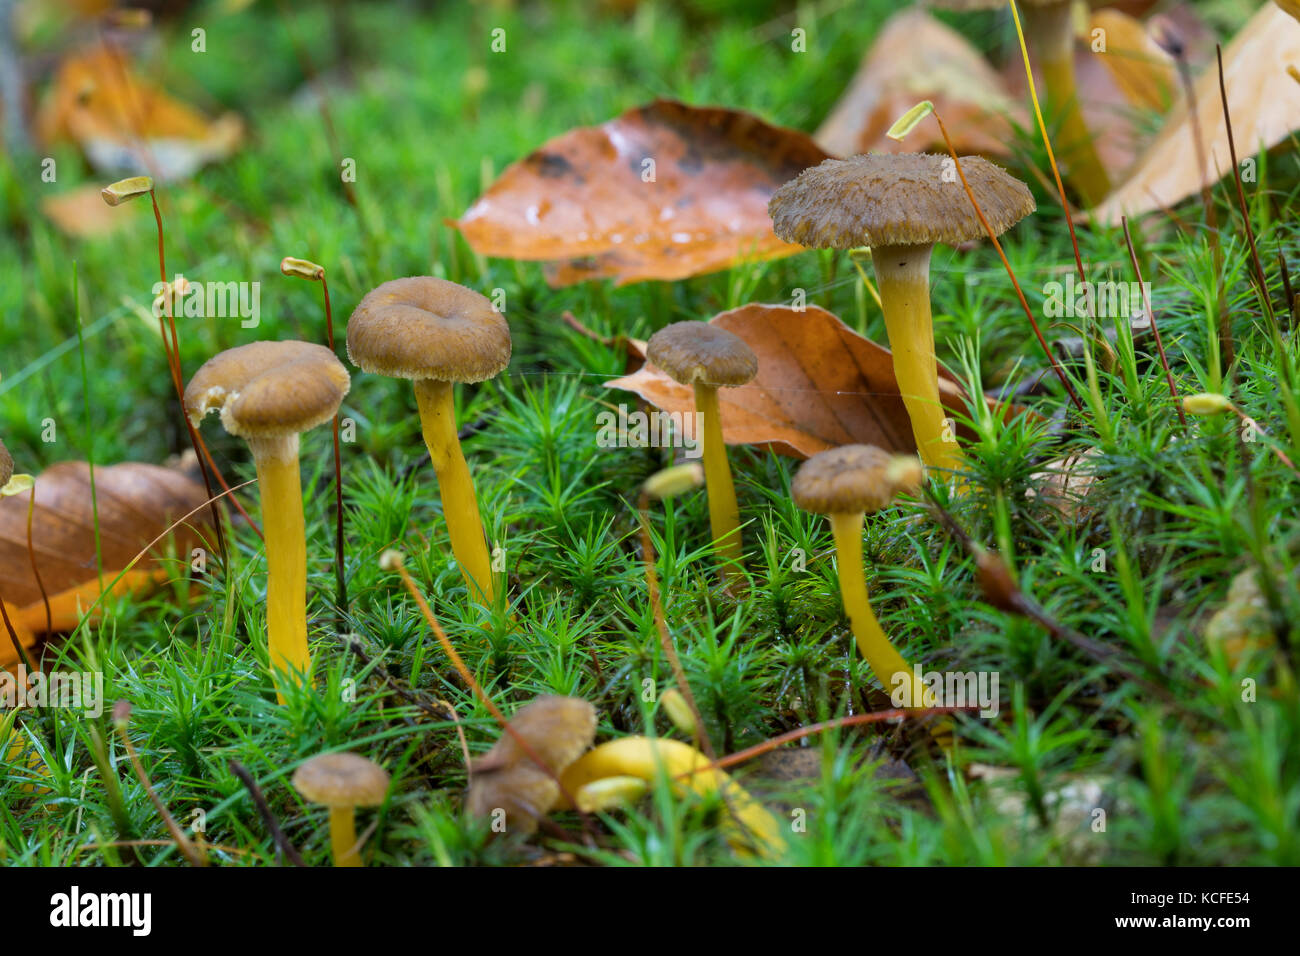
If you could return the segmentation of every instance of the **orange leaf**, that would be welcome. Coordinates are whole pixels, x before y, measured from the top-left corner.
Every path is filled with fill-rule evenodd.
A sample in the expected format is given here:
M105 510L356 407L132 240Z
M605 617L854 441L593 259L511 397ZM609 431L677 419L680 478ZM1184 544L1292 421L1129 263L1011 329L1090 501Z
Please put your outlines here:
M896 453L915 453L916 449L907 413L900 397L889 350L857 334L830 312L812 305L801 311L785 305L750 304L719 314L710 321L742 338L759 357L756 379L739 388L719 388L722 431L726 443L754 445L802 459L833 447L854 443L872 444ZM648 362L634 374L604 383L606 387L630 390L664 412L694 412L694 392ZM940 369L940 388L945 405L963 415L966 411L960 388Z
M929 122L901 143L884 136L898 117L921 100L931 100L943 119L958 152L1008 155L1013 131L1008 115L1024 123L1024 108L1011 99L999 74L961 35L919 8L910 8L891 17L883 27L843 96L816 133L816 141L832 154L849 155L870 151L914 152L945 145L936 124Z
M773 234L766 204L775 188L829 156L802 132L770 125L750 113L720 108L699 108L668 100L656 100L596 127L579 128L556 138L508 168L454 225L480 255L553 262L547 280L558 287L593 278L616 278L620 284L651 279L678 279L723 269L739 261L755 261L793 254L802 248L782 242Z
M103 45L70 57L62 63L35 122L39 140L48 145L65 139L77 143L100 173L115 174L147 171L159 181L185 178L206 163L224 158L236 149L243 137L243 120L229 113L213 121L135 74L123 51Z
M205 503L207 497L203 485L180 472L142 463L127 463L94 469L105 584L124 568L174 520ZM94 528L88 465L77 461L53 465L37 478L32 538L41 579L52 599L62 593L91 583L92 591L78 591L88 608L98 588ZM44 629L44 609L27 548L27 494L0 499L0 585L5 599L23 608L26 624ZM189 547L201 543L194 529L210 519L206 509L197 512L174 535L176 549L188 558ZM148 556L134 567L147 578L175 567ZM40 606L39 619L26 615L26 607ZM130 578L130 587L137 587L144 579Z

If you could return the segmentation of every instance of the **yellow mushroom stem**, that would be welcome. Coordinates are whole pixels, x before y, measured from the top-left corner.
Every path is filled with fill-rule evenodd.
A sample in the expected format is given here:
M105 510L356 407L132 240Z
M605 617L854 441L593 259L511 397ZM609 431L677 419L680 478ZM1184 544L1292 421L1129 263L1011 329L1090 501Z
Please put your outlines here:
M724 564L723 577L734 576L743 568L743 552L737 499L722 432L717 387L697 382L694 386L695 406L701 416L703 461L712 535L717 554Z
M495 593L490 559L473 482L459 442L455 413L453 383L421 378L413 382L425 441L438 481L440 497L453 551L472 598L491 604Z
M892 693L904 680L912 682L911 694L905 698L913 706L922 706L925 700L923 685L912 668L885 635L870 605L863 571L862 542L863 512L830 514L829 518L837 551L839 580L843 606L848 616L858 648L887 693Z
M329 813L332 853L336 867L361 867L362 863L357 842L355 827L355 807L348 805L330 807Z
M1109 177L1096 151L1095 140L1087 126L1078 100L1074 64L1074 34L1070 1L1040 6L1022 6L1025 30L1030 48L1036 53L1049 107L1059 122L1057 148L1066 165L1068 177L1079 193L1084 205L1092 207L1110 192Z
M298 454L300 436L294 434L283 437L250 439L260 489L267 560L267 621L270 667L300 685L310 670L311 663L307 635L306 604L306 561L305 528ZM276 692L279 703L285 703L284 693Z
M601 744L567 766L560 775L564 793L577 794L594 781L617 777L636 777L649 782L656 781L662 773L678 792L689 791L704 795L720 792L730 811L724 824L730 844L742 853L757 852L766 856L778 855L785 846L778 821L722 770L708 768L711 761L692 745L676 740L629 736ZM571 809L562 796L560 809Z
M896 378L912 427L919 454L926 465L953 471L959 464L959 451L953 430L946 428L946 411L940 402L929 287L929 266L933 245L881 246L871 250Z

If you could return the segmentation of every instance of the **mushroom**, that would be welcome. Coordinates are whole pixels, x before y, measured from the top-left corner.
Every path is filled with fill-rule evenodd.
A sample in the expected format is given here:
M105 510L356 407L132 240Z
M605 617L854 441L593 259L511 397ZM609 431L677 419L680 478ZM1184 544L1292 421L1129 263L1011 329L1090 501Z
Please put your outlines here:
M185 411L196 428L209 410L217 409L227 433L247 440L256 468L262 505L267 561L267 620L270 666L300 683L311 667L307 638L305 529L299 461L299 433L331 420L348 391L351 379L340 361L324 346L297 341L262 341L230 349L210 358L194 375L184 393ZM285 696L277 690L281 704Z
M329 807L330 833L333 858L336 867L362 867L355 827L355 811L356 807L377 806L384 801L390 782L390 775L373 761L352 752L334 752L317 755L299 766L292 778L293 786L306 800Z
M517 711L493 747L470 764L471 781L465 807L471 816L485 818L503 811L506 827L530 835L537 829L539 819L555 806L561 795L557 775L589 747L593 741L597 722L596 711L589 702L576 697L540 696ZM537 765L534 756L546 764L546 769Z
M1046 100L1059 121L1059 151L1064 159L1070 180L1078 190L1085 205L1093 206L1110 191L1109 177L1097 154L1094 138L1088 129L1078 101L1074 63L1074 33L1072 17L1072 0L1019 0L1017 7L1021 10L1026 41L1039 67L1046 90ZM933 0L938 5L952 10L971 11L1007 7L1006 0Z
M0 441L0 488L6 487L14 472L14 462L3 441Z
M757 375L757 356L741 338L722 328L700 321L683 321L666 326L649 339L646 349L646 359L680 383L693 387L696 411L701 415L703 459L713 541L724 564L723 575L743 571L743 553L737 500L721 428L718 387L741 387Z
M887 638L870 606L863 570L862 551L862 530L864 513L882 511L898 492L916 490L924 476L918 460L909 456L895 456L873 445L847 445L818 453L802 464L792 483L792 495L797 505L806 511L829 516L838 559L838 574L842 599L858 648L887 693L898 683L900 673L912 681L915 672ZM926 699L918 682L907 700L919 705Z
M394 279L373 289L360 301L347 323L347 351L352 362L366 372L413 380L424 439L437 476L441 500L453 551L471 595L491 604L495 594L491 565L474 486L457 435L453 384L476 383L495 377L509 364L511 343L508 323L485 296L455 283L428 276Z
M606 806L594 782L614 778L636 777L648 782L657 781L662 775L679 792L683 789L702 795L719 792L727 804L728 812L723 828L732 846L744 852L756 851L767 856L779 854L785 845L777 819L721 769L712 768L710 759L690 744L670 739L629 736L602 743L573 762L560 774L564 789L582 804L600 809Z
M944 434L945 412L940 403L929 290L929 264L935 242L954 245L987 235L951 164L951 157L932 154L871 154L821 162L776 190L768 206L778 237L808 247L847 249L870 244L895 373L921 458L927 465L952 470L959 463L955 439ZM1036 208L1027 186L980 157L962 157L961 167L994 234L1001 234Z

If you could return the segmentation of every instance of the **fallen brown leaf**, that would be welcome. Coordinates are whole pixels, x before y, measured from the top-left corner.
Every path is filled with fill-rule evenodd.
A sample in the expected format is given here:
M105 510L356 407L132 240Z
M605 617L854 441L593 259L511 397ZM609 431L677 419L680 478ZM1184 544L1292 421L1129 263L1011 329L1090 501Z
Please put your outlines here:
M63 140L77 143L96 170L109 175L146 171L158 181L184 179L206 163L225 158L239 146L244 134L242 119L230 113L212 120L137 75L123 50L103 44L69 57L61 65L36 119L37 136L46 146Z
M50 599L56 631L76 624L80 610L91 607L99 593L89 467L80 461L56 464L37 477L32 537L37 567ZM105 586L109 584L155 538L173 522L208 500L202 484L179 472L143 463L127 463L94 469ZM20 608L19 616L25 626L37 632L46 630L44 606L27 547L27 494L0 499L0 574L4 599ZM136 593L176 574L175 565L147 556L112 589L115 594ZM188 564L189 548L201 543L197 531L208 518L207 509L201 509L173 534L174 546ZM7 643L0 640L0 664L6 659ZM163 552L163 542L153 550Z
M812 305L801 311L785 305L750 304L718 315L709 321L741 337L758 356L758 376L740 388L719 388L721 426L726 443L752 445L802 459L827 449L853 443L871 444L898 453L915 453L916 449L907 413L900 396L889 350L857 334L830 312ZM663 411L687 414L694 410L693 390L648 363L635 373L605 383L606 387L630 390ZM963 415L966 410L959 386L940 369L940 393L945 405Z
M478 254L498 257L548 261L547 280L556 287L595 278L615 278L621 284L652 279L672 280L723 269L737 262L776 258L801 251L774 236L766 204L776 187L829 156L804 133L766 123L750 113L722 108L699 108L668 100L656 100L596 127L578 128L558 137L511 166L454 224Z
M945 146L936 123L925 124L904 143L887 138L884 134L901 115L922 100L931 100L945 123L957 153L1010 154L1012 131L1009 115L1024 123L1026 111L1010 97L1001 76L963 36L919 8L909 8L891 17L882 28L847 89L815 135L818 144L830 153L845 156L869 151L900 152L922 151Z
M1224 78L1238 156L1242 160L1287 139L1300 125L1300 86L1288 73L1288 68L1300 68L1300 23L1272 4L1264 4L1223 51ZM1170 117L1124 181L1091 214L1095 221L1116 226L1123 215L1131 216L1172 206L1229 173L1231 165L1216 64L1211 64L1198 78L1195 84L1198 127L1205 144L1206 170L1199 169L1187 104L1183 103Z

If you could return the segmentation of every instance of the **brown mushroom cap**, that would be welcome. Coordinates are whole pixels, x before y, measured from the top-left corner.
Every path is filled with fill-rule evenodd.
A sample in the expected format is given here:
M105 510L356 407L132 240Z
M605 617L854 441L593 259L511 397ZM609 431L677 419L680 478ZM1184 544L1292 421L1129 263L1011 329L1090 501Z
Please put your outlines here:
M390 775L371 760L351 752L338 752L317 755L304 763L294 772L292 783L301 795L309 801L333 807L356 806L374 806L383 802L390 782Z
M486 297L461 285L435 277L421 276L401 278L383 283L364 296L347 323L347 351L352 362L367 372L393 377L471 383L493 378L508 365L512 351L508 323Z
M914 458L894 455L876 446L855 444L843 446L818 453L802 464L792 483L792 495L797 505L807 511L820 514L848 514L862 512L875 512L887 507L894 496L901 491L914 490L924 473Z
M2 441L0 441L0 488L4 487L12 477L14 470L14 463L10 454Z
M647 343L646 358L681 384L692 385L697 383L714 386L740 386L752 380L757 373L757 357L750 347L738 336L720 327L697 321L684 321L671 324L655 333Z
M350 378L344 366L328 348L320 345L291 340L257 342L223 351L206 362L191 379L183 395L186 412L196 425L213 408L219 409L223 425L230 434L248 439L277 438L305 431L333 418L350 386Z
M776 234L785 241L815 248L853 248L861 246L928 245L937 242L953 245L987 235L956 172L944 163L952 157L938 154L909 153L905 154L864 154L841 160L831 159L809 169L775 191L768 205ZM994 234L1001 234L1037 208L1027 186L980 156L961 157L961 167Z
M497 809L504 809L509 825L525 833L536 830L537 820L554 806L561 793L555 779L533 761L509 732L504 731L489 752L471 762L471 782L466 804L469 814L478 817L488 817ZM588 701L573 697L541 696L517 711L509 726L519 734L556 775L584 752L593 742L597 721L596 711Z

